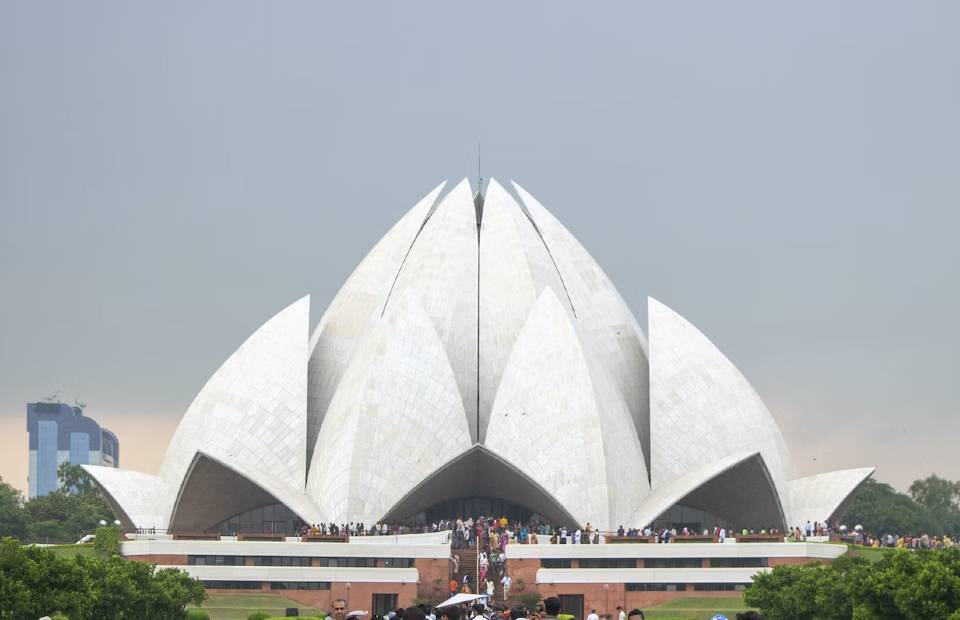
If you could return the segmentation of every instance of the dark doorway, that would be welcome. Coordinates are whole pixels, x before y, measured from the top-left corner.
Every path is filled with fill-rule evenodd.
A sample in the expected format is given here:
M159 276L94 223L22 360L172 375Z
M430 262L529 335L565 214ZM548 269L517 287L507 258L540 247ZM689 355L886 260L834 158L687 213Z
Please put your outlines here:
M560 594L559 598L561 602L561 613L568 614L575 616L576 620L584 620L584 596L581 594Z

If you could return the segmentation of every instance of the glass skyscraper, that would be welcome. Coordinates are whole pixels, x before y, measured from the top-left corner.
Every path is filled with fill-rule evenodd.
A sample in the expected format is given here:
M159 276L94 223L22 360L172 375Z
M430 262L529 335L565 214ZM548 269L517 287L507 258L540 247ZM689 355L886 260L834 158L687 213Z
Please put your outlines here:
M82 408L61 403L40 402L27 404L27 428L29 436L29 480L28 497L33 498L59 489L57 469L62 462L119 467L119 443L115 434L83 414Z

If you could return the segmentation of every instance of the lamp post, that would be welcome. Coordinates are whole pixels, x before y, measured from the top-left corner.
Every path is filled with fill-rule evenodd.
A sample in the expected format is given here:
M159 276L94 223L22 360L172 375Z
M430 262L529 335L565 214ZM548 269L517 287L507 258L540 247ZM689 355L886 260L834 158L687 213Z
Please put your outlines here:
M604 584L604 601L603 612L605 616L608 612L608 598L609 584Z

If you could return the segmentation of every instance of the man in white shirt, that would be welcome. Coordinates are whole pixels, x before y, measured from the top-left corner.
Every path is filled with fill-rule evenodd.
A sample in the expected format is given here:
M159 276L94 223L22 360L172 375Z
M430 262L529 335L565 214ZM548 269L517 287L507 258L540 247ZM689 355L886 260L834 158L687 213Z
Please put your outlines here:
M596 610L595 609L591 609L591 613L587 616L587 620L599 620L599 616L596 614Z
M621 606L617 606L616 609L618 613L618 620L627 620L627 616L625 611L624 610Z
M512 585L512 580L509 575L505 574L501 580L500 584L501 583L503 591L503 600L507 601L509 597L509 592Z

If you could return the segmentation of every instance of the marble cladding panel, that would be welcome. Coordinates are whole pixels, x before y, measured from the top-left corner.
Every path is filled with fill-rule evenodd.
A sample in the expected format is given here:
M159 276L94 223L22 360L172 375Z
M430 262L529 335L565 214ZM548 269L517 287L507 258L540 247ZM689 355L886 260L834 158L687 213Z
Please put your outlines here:
M607 275L575 237L538 201L518 184L513 185L540 232L559 270L580 326L593 342L610 374L614 379L629 409L648 464L650 445L649 426L647 342L634 316Z
M309 475L308 492L330 521L374 523L405 495L440 466L471 447L470 433L453 371L441 342L415 291L407 290L391 302L392 308L362 343L333 400L319 437Z
M444 347L460 391L463 407L473 440L477 440L477 341L478 319L478 234L474 204L469 183L465 178L447 194L436 208L421 232L398 276L391 298L412 290L416 292ZM386 316L391 315L392 303L387 305Z
M787 481L793 477L788 448L769 411L745 378L727 358L696 328L666 306L651 298L649 302L650 352L652 455L651 472L654 489L687 472L734 454L757 451L761 453L779 493L784 494Z
M304 297L279 313L254 333L216 372L202 389L185 414L168 449L160 474L171 489L179 488L196 454L201 452L249 477L271 480L270 491L276 495L304 492L306 465L305 459L307 379L306 375L309 310L309 297ZM165 503L172 506L176 496L170 495Z
M479 280L480 312L479 356L480 414L480 439L483 440L492 405L506 364L521 329L542 290L547 287L551 288L560 299L567 300L561 281L548 253L530 221L516 202L495 180L491 179L486 190L480 240L480 276Z
M308 426L307 446L312 447L331 399L355 349L379 317L404 259L424 222L446 183L437 186L404 215L373 248L356 268L333 300L314 331L310 342Z
M621 508L624 503L633 508L639 503L646 483L642 457L635 434L621 432L625 424L629 430L631 423L626 407L596 391L586 355L567 311L552 290L545 288L521 332L507 366L494 404L485 446L527 474L583 523L589 522L603 528L630 514ZM612 496L623 495L619 501Z

